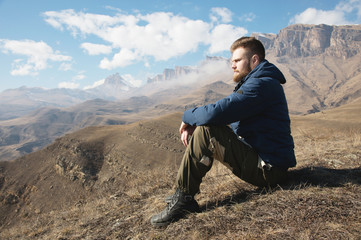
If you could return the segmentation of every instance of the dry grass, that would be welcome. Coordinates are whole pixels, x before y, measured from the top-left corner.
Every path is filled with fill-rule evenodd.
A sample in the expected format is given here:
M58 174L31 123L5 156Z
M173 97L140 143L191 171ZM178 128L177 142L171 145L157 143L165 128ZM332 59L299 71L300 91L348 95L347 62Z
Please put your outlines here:
M205 178L201 188L201 194L197 195L197 199L201 206L202 212L198 214L192 214L164 228L153 228L149 221L152 215L165 207L164 197L172 193L173 182L176 175L175 166L163 166L154 170L135 171L130 169L119 171L116 179L124 179L123 184L115 191L108 191L103 194L65 209L30 216L15 226L1 228L0 239L268 239L361 239L361 233L361 134L359 129L354 128L348 131L340 130L336 128L310 128L311 125L297 122L294 133L298 166L290 171L290 180L287 184L271 189L259 189L240 180L221 164L216 163ZM109 157L105 157L105 161L110 161Z

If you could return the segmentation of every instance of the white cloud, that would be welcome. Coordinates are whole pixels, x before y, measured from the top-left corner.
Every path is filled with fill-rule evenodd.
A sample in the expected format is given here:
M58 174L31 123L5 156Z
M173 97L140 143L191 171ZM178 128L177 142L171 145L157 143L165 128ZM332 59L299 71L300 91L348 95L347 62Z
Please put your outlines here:
M313 24L321 24L338 25L347 24L347 22L345 19L344 12L340 11L331 10L331 11L318 10L314 8L308 8L303 12L299 14L296 15L291 21L291 23Z
M290 24L298 23L307 24L319 24L338 25L355 24L359 24L361 19L361 0L349 0L345 1L341 1L333 10L320 10L313 8L308 8L303 12L294 16L290 21ZM356 12L356 20L352 20L350 16L352 12Z
M360 24L361 18L361 0L349 0L345 1L341 1L336 7L335 10L341 11L345 12L347 16L351 16L351 13L354 13L355 15L356 20L352 21L352 23L356 24Z
M110 46L105 45L101 44L86 43L82 43L81 46L89 55L93 55L108 54L112 52L112 47Z
M72 64L70 63L65 62L61 63L61 65L59 66L59 70L64 71L68 71L72 69Z
M13 69L11 72L12 75L24 76L29 75L36 75L42 70L47 69L49 61L58 62L67 62L72 60L71 56L62 55L57 52L54 52L52 48L43 41L37 42L30 40L16 40L0 39L0 48L3 52L7 54L12 53L12 54L25 56L25 59L23 58L15 60L12 65Z
M45 19L46 22L55 28L62 30L64 30L63 25L71 32L73 36L77 36L79 34L95 34L95 31L102 29L105 30L110 27L120 23L125 23L131 21L126 19L126 16L120 15L113 17L105 15L94 14L90 14L81 12L77 13L72 9L64 10L59 12L53 11L49 11L44 13ZM130 19L135 17L130 16Z
M74 81L79 80L85 79L87 77L82 73L80 73L78 74L72 78Z
M75 89L79 87L80 85L80 84L73 82L61 82L58 84L58 88L62 88Z
M211 40L210 44L209 53L212 54L223 51L229 50L230 47L234 40L240 38L240 37L245 35L248 31L245 29L240 27L236 27L232 25L226 24L222 24L217 26L213 29L213 30L211 34Z
M103 84L104 84L105 80L106 79L101 79L101 80L94 82L93 85L87 86L82 89L86 90L91 89L99 86Z
M251 12L252 13L248 13L244 15L239 18L241 21L250 22L252 22L256 17L256 15L255 14Z
M143 15L139 13L133 15L120 12L113 16L95 14L80 12L76 12L73 10L53 11L44 13L45 21L52 26L61 30L67 29L72 35L76 37L80 35L85 38L91 35L98 37L108 44L104 45L96 45L91 43L87 43L80 45L90 54L110 53L110 46L118 52L111 58L103 58L98 67L105 69L112 69L127 66L142 61L146 66L150 56L157 61L163 61L195 51L202 45L209 46L209 51L213 53L217 51L222 51L229 48L230 43L234 40L233 36L248 33L245 29L219 23L227 23L232 21L232 12L226 8L212 8L211 18L216 18L218 22L206 22L202 20L194 20L167 12L156 12ZM225 40L218 36L219 32L232 39Z
M137 58L137 54L128 49L121 49L119 53L115 54L112 60L108 60L108 58L104 58L100 63L99 67L102 69L106 69L110 70L115 68L118 67L124 67L129 65Z
M213 23L214 22L219 22L219 21L223 23L228 23L232 21L232 13L229 9L225 8L221 8L217 7L218 8L212 8L211 11L210 17Z
M135 44L135 48L139 50L142 55L152 56L157 60L167 60L172 57L183 55L189 52L194 51L198 48L199 44L203 43L208 35L209 28L210 28L209 24L200 20L193 20L179 16L175 16L171 13L158 12L141 17L141 20L148 22L149 24L144 27L141 32L136 32L136 34L140 36L134 38ZM142 35L145 38L142 40Z

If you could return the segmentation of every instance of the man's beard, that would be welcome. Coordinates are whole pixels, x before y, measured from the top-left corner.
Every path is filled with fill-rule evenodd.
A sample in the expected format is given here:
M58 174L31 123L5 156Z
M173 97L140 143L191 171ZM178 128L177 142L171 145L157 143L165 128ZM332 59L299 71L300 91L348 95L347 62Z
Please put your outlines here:
M247 69L240 72L236 72L239 74L234 74L233 77L233 81L237 83L244 79L249 73L250 73L252 69L251 70L250 63L247 67Z

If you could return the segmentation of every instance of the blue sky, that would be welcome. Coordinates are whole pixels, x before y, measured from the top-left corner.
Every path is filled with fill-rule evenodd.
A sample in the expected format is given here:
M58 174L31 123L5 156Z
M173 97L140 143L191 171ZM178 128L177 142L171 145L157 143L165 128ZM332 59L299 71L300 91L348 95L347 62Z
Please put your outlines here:
M109 75L118 73L135 86L143 85L148 77L152 77L162 72L164 68L173 68L177 66L193 66L198 64L207 56L220 56L229 57L229 46L236 39L254 32L263 33L276 33L283 28L295 23L341 25L361 23L361 0L300 0L296 1L282 0L235 1L225 0L182 1L178 0L132 0L64 0L60 1L42 0L0 0L0 91L11 88L17 88L22 86L50 88L72 88L85 89L100 84Z

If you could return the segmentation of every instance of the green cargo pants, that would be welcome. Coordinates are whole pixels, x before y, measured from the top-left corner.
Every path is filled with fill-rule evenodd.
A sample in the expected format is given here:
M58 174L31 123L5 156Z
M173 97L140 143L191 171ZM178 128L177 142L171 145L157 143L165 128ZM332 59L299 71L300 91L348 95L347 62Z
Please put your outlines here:
M252 148L240 140L228 126L198 126L194 132L187 147L180 166L177 176L176 185L187 194L194 195L198 193L202 179L211 168L214 160L217 160L226 166L237 176L241 179L247 182L260 187L272 186L282 182L286 179L287 171L274 167L269 168L263 167L259 164L260 160L256 151Z

